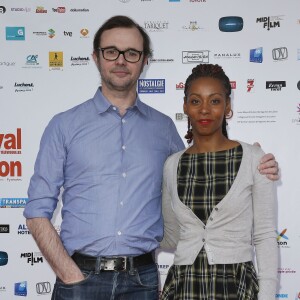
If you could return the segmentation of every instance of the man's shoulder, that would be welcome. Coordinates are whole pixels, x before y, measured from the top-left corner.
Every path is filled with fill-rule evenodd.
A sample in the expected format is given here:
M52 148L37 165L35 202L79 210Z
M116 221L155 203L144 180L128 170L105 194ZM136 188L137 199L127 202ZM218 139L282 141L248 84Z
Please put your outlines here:
M87 113L91 110L92 104L93 99L89 99L66 110L56 114L57 115L54 115L53 119L57 121L66 121L70 119L77 118L79 118L86 113Z
M172 120L169 116L156 109L149 105L141 101L140 100L140 105L141 105L143 110L146 114L149 117L153 119L163 120L169 122Z

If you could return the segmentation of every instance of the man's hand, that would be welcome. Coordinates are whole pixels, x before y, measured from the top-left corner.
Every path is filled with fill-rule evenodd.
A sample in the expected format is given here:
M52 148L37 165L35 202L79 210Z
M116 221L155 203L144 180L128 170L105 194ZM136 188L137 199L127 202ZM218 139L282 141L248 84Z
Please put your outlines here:
M274 155L270 153L268 153L263 156L258 167L259 172L267 176L267 178L274 181L279 179L279 171L278 164L275 159Z

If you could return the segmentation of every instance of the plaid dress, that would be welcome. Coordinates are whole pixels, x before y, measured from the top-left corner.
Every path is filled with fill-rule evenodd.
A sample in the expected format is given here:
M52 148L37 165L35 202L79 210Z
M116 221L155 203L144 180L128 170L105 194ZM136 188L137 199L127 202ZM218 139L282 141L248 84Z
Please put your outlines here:
M247 262L232 264L223 264L209 265L204 246L199 253L193 265L172 265L168 273L163 290L161 300L212 300L256 300L258 292L258 282L254 266L251 261ZM243 154L242 145L236 147L228 150L210 153L192 154L184 153L179 161L177 179L179 197L182 202L191 209L200 220L205 223L214 207L222 200L229 190L236 176L240 166Z

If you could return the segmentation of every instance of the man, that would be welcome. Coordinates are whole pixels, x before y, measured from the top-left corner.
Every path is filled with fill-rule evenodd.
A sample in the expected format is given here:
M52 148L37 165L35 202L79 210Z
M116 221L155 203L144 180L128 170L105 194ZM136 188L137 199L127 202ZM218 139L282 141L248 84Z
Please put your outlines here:
M43 135L35 167L35 171L29 186L29 200L24 212L28 226L40 249L57 276L56 282L52 297L53 300L88 299L158 299L158 275L152 252L158 247L163 234L163 222L161 212L161 185L163 164L168 156L184 148L184 144L179 136L171 119L141 102L136 92L137 81L150 55L150 39L142 28L132 20L124 16L115 16L106 21L99 29L95 36L93 57L101 76L102 84L93 98L65 112L56 115L50 122ZM59 237L50 221L56 208L61 187L64 187L61 232ZM272 155L267 155L264 160L269 161L260 167L274 179L278 178L276 163Z

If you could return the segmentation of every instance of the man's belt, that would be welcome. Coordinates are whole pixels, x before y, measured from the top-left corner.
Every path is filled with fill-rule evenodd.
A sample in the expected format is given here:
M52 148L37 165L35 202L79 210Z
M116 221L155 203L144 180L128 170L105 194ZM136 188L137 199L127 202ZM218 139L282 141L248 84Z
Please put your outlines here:
M89 271L97 271L101 270L106 271L128 271L133 269L139 267L147 265L154 263L154 260L152 252L144 254L137 256L124 256L102 257L96 257L85 255L75 252L72 256L72 258L79 268Z

